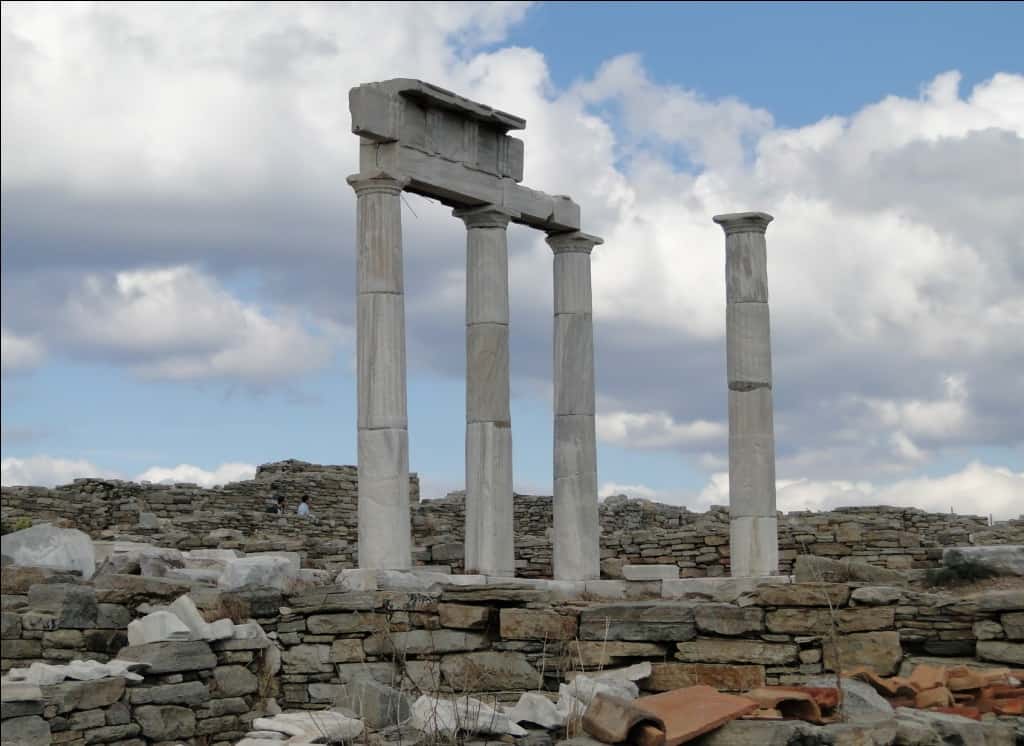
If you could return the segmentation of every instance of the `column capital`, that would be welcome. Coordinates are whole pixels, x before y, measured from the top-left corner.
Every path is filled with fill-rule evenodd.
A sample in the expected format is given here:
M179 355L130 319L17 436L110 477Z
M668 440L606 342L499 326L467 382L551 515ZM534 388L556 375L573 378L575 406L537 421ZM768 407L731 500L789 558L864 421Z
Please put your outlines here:
M713 217L713 221L721 226L727 236L732 234L748 232L765 233L768 225L774 218L769 214L762 212L741 212L739 213L721 214Z
M345 180L355 191L357 195L378 192L382 192L390 194L400 194L408 183L409 178L382 171L352 174Z
M548 233L547 243L555 254L568 253L581 253L590 254L595 246L603 244L603 238L577 231L558 233Z
M512 219L519 217L519 214L493 204L488 204L480 206L454 209L452 215L462 220L468 228L506 228Z

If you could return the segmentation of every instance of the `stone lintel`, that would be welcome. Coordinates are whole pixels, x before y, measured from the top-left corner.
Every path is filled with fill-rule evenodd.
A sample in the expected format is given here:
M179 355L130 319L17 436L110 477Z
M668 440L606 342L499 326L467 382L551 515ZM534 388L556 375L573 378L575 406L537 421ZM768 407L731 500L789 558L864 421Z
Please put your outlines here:
M583 253L590 254L594 247L604 243L603 239L597 236L577 231L553 232L548 235L547 242L554 253Z
M384 170L407 178L406 191L437 200L455 209L492 205L510 213L514 222L549 232L577 232L580 225L580 208L571 198L561 195L550 195L518 184L512 178L496 175L476 167L399 142L376 143L364 139L360 149L360 169L367 172Z
M713 221L721 226L728 236L735 233L752 232L765 233L768 225L774 218L765 212L741 212L739 213L721 214L713 217Z

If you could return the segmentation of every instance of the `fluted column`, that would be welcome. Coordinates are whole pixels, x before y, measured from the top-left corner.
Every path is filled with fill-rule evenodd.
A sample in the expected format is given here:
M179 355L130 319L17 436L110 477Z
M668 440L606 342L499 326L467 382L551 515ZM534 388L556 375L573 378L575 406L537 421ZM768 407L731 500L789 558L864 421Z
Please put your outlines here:
M360 569L403 569L411 566L411 512L409 494L404 296L401 214L401 193L406 181L386 173L352 175L347 181L357 193L357 379L358 401L358 557Z
M466 318L466 427L465 450L466 489L465 506L465 572L507 577L515 575L512 443L510 416L509 330L507 227L511 217L509 213L492 206L453 211L467 227Z
M767 283L765 231L773 216L758 211L715 216L713 220L724 228L726 239L727 337L727 367L729 406L729 460L730 552L731 574L735 577L756 577L778 574L778 555L770 329Z
M600 578L600 530L598 510L595 417L594 351L593 344L591 278L591 250L603 240L580 232L549 235L547 241L554 253L554 424L553 571L556 580L583 580Z

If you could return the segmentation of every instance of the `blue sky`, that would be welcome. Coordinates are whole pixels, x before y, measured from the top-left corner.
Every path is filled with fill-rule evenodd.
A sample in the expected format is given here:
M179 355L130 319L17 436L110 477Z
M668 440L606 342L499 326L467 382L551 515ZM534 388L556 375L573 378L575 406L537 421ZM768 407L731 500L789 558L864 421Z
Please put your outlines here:
M576 3L504 4L242 4L184 11L156 3L145 6L3 5L3 483L52 483L92 473L215 482L246 475L258 463L286 458L354 463L355 428L352 347L354 199L343 178L357 167L344 92L357 83L399 76L420 77L527 118L527 185L576 198L587 229L607 238L594 257L601 493L621 492L702 508L725 501L724 296L720 231L709 222L715 212L763 208L777 216L769 232L781 508L792 509L881 501L1011 515L1024 503L1024 427L1014 415L1024 395L1024 248L1011 215L1024 198L1018 174L1024 161L1024 79L1015 30L1024 24L1021 4ZM410 455L430 497L461 487L463 444L462 227L439 205L411 196L404 217L408 290ZM536 233L511 231L513 409L516 489L549 493L551 480L550 254ZM366 28L383 29L367 51Z

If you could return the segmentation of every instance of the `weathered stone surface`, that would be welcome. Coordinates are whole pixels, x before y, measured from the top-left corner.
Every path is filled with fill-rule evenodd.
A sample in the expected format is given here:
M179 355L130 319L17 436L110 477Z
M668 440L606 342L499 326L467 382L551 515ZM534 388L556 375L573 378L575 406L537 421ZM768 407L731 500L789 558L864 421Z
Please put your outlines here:
M176 684L166 684L148 687L135 687L128 690L128 698L130 703L134 705L153 704L201 705L211 699L208 687L201 682L193 681Z
M238 665L230 665L226 666L220 666L213 670L218 696L229 697L235 697L255 693L258 688L258 681L256 676L244 666Z
M748 663L768 665L783 665L796 662L798 650L796 645L784 643L773 643L754 640L724 640L704 638L696 641L678 643L675 657L681 661L703 663Z
M810 583L835 583L858 582L890 586L905 586L908 582L908 576L902 572L851 559L836 560L830 558L806 554L801 554L794 560L794 576L797 584Z
M283 591L289 589L298 575L298 570L288 558L275 556L249 556L228 561L218 580L218 586L231 590L244 587L273 588Z
M3 701L0 705L0 717L4 720L11 718L42 714L43 710L43 703L40 699L36 701Z
M908 733L907 725L918 726L913 731L918 734L923 728L931 734L931 740L920 742L927 746L934 744L961 744L965 746L989 746L982 723L960 716L901 707L896 710L897 721L900 726L899 733Z
M96 595L92 587L63 583L52 583L32 586L29 590L28 597L29 606L35 610L51 614L56 617L58 626L62 628L81 629L95 627L97 620L98 608Z
M496 583L483 586L456 588L445 588L441 596L441 602L499 603L530 603L548 601L548 592L528 586L518 585L505 585Z
M579 635L582 640L661 641L677 642L693 639L696 635L696 629L693 605L685 602L667 601L653 601L602 605L585 608L580 614Z
M206 641L185 641L183 642L161 642L124 648L118 655L119 659L150 663L148 673L153 674L200 670L214 668L217 662L216 657Z
M97 609L96 628L101 629L106 629L125 630L131 619L131 612L123 605L104 603L99 603Z
M500 652L487 651L482 652L448 655L441 661L441 669L446 682L456 692L497 691L535 689L542 685L542 678L537 670L529 663L524 654L515 652Z
M764 631L764 610L753 607L739 607L728 604L702 604L696 607L695 616L696 626L699 631L727 636L735 636Z
M109 706L120 699L125 690L126 682L124 678L119 677L92 681L61 683L40 687L48 703L56 705L58 712L69 712L75 710L85 710Z
M622 576L625 580L634 581L641 581L671 579L677 579L679 576L679 567L676 565L637 565L627 564L622 566L621 570Z
M345 686L334 704L352 710L370 728L379 729L398 724L408 719L411 713L411 703L406 695L396 689L381 683L368 674L362 674Z
M840 607L846 604L850 596L850 588L843 584L819 583L799 583L787 585L770 585L760 586L757 591L761 605L782 607L791 606L807 606L811 607L822 606Z
M329 660L333 663L342 663L362 661L365 657L362 638L343 638L334 640L331 646Z
M976 653L979 658L1018 666L1024 666L1024 643L993 641L978 641L976 647Z
M987 591L976 596L978 610L983 611L1024 611L1024 589L1010 589L1006 590Z
M956 568L968 565L984 568L993 574L1001 576L1024 576L1024 545L1014 545L975 546L963 547L949 547L944 550L942 559L945 566L951 568Z
M988 620L976 621L972 626L973 635L979 640L997 640L1004 639L1005 635L1002 625L998 622Z
M5 639L0 642L0 651L3 659L20 659L37 658L41 657L42 651L42 647L39 640L21 640Z
M137 646L168 641L189 641L193 636L192 631L175 615L168 611L160 610L130 622L127 628L127 633L129 645Z
M440 624L444 627L458 629L486 629L491 613L490 607L461 604L441 603L438 607Z
M388 628L388 616L382 613L351 612L351 613L310 616L307 621L307 629L314 634L350 634L364 632L376 632ZM404 614L399 620L392 618L393 622L408 619Z
M574 615L560 614L553 611L505 608L500 610L500 634L503 639L530 640L569 640L575 638L577 633L577 619Z
M890 675L896 673L903 656L898 633L894 631L871 632L847 634L839 636L834 645L831 639L826 639L823 645L824 661L827 668L831 670L845 670L860 666L868 666L881 675Z
M189 738L196 733L196 719L192 709L171 705L145 705L134 709L134 718L141 728L143 735L152 740L160 741Z
M765 622L768 630L773 633L802 635L811 634L826 634L833 630L843 634L854 632L872 630L890 629L894 626L895 612L894 607L869 607L865 608L831 610L822 608L780 609L768 612Z
M475 633L440 629L442 630L415 630L385 634L376 634L364 639L364 651L370 656L390 655L396 652L408 654L421 654L444 653L477 650L485 646L486 639L483 635Z
M840 680L843 697L843 709L846 716L849 720L859 722L878 720L884 720L892 717L893 710L889 702L879 695L871 685L861 681L844 677ZM807 680L806 685L812 687L836 687L836 678L823 676Z
M12 612L3 612L0 615L0 638L7 639L16 639L20 638L22 629L19 615Z
M331 651L331 646L326 644L301 644L285 649L282 653L282 661L283 669L286 674L329 672L333 670L333 666L330 661Z
M94 581L98 601L102 603L130 605L134 607L143 602L151 602L155 599L163 599L170 601L190 591L190 586L184 583L164 578L112 574L98 576Z
M1012 640L1024 640L1024 612L1018 612L1014 613L1009 613L1001 615L1001 623L1007 639Z
M49 746L51 735L49 722L38 716L26 716L4 720L2 730L2 742L5 746L9 744L21 746ZM4 547L4 554L8 550Z
M642 689L658 692L699 685L711 686L723 691L746 691L765 685L765 671L763 666L755 665L698 664L668 662L662 663L651 663L652 671L650 676L638 682Z
M799 744L818 744L815 727L801 721L734 720L706 735L702 736L691 742L693 746L767 746L795 746Z
M900 599L903 592L901 588L886 586L865 586L853 590L850 595L851 600L859 604L868 605L884 605L897 603Z
M95 552L92 541L87 534L76 529L62 529L46 523L41 523L22 530L4 534L0 539L2 546L2 554L11 559L15 565L47 568L79 572L85 580L91 579L95 571Z
M666 646L646 642L600 641L586 641L574 640L569 643L566 654L567 658L566 665L568 669L581 666L587 667L606 666L614 663L616 658L649 657L662 657L666 655Z

